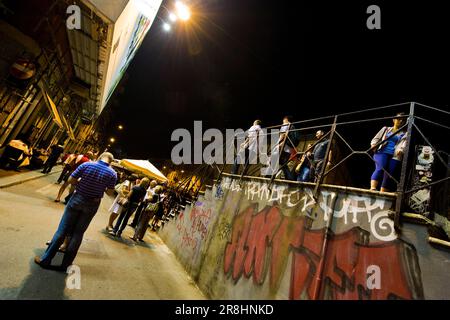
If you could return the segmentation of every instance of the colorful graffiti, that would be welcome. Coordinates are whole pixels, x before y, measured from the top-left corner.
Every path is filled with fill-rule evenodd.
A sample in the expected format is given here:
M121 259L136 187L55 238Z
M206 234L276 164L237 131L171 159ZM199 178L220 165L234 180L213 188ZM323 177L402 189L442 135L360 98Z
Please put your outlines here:
M267 206L258 212L257 204L252 204L233 218L231 238L225 247L223 263L224 273L237 282L243 277L252 278L255 285L262 285L268 274L270 290L276 292L287 268L288 258L292 255L289 299L423 299L423 291L417 255L413 246L398 239L389 242L369 243L369 232L357 227L337 235L325 232L326 228L311 231L311 217L289 217L283 215L280 208L276 206ZM368 271L375 264L381 271L381 284L379 289L369 289L367 285Z
M261 179L243 179L240 185L234 180L225 176L220 184L200 197L193 207L189 206L173 223L169 223L159 234L176 255L202 291L212 299L358 299L364 300L403 299L448 299L448 269L450 254L430 247L426 240L428 236L426 228L405 223L401 225L401 233L397 234L389 214L394 202L393 196L365 192L364 190L327 187L322 188L317 199L313 197L312 190L307 186L277 182L269 189Z
M383 241L390 241L395 240L397 236L391 220L387 218L389 214L391 203L382 198L373 198L362 195L348 194L338 200L338 193L333 191L326 190L322 190L318 202L314 199L312 188L305 188L301 191L295 188L290 188L284 185L274 185L270 191L268 185L260 182L248 182L243 189L232 180L231 182L226 181L223 188L232 191L243 191L249 201L259 201L271 204L277 204L282 207L288 209L293 208L297 209L305 215L315 220L319 220L327 222L331 216L341 219L345 225L366 222L369 224L371 233L377 239ZM383 230L389 230L389 234L379 234L380 227ZM318 206L322 210L313 212Z

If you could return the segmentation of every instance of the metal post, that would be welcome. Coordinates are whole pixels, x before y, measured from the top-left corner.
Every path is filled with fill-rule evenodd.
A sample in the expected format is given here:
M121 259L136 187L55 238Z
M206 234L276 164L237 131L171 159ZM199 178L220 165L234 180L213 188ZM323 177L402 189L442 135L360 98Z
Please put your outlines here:
M405 193L407 168L409 151L410 151L410 146L412 133L412 129L414 124L414 111L415 103L411 102L410 106L410 110L408 118L407 136L406 140L405 151L403 155L401 171L400 181L397 188L397 194L395 211L394 224L396 230L399 230L399 220Z
M331 145L333 141L336 129L337 121L338 116L336 115L334 118L333 124L331 130L329 140L329 142L327 146L326 154L320 171L319 177L316 183L314 191L314 197L316 201L318 198L318 193L323 180L325 171L330 157Z
M278 150L278 156L277 163L278 161L277 167L279 166L279 162L281 158L281 154L284 152L284 148L291 128L291 123L289 123L287 131L285 133L286 136L282 143L281 148L277 145L279 147ZM271 190L272 185L275 178L278 173L285 164L284 164L280 166L276 172L272 174L269 184L268 189ZM290 157L289 156L286 166L289 161L290 161ZM284 178L287 180L287 177ZM271 165L273 164L271 163L270 163ZM284 125L281 127L282 128Z

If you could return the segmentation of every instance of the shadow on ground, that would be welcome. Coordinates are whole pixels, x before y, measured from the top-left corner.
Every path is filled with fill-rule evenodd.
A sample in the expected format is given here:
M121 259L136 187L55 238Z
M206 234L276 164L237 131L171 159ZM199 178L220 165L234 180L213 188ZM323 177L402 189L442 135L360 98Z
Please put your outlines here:
M142 241L136 242L132 240L129 236L124 233L121 237L116 237L110 234L104 229L100 231L100 232L106 236L108 238L116 242L122 243L130 247L135 247L137 246L146 248L154 250L157 247L153 244L146 241Z
M66 278L67 274L63 272L52 271L43 269L34 263L34 255L43 255L44 249L36 249L34 253L30 258L29 267L30 265L30 273L18 288L4 288L0 289L0 295L1 299L6 299L13 300L11 299L30 300L59 300L68 299L64 292L66 285Z

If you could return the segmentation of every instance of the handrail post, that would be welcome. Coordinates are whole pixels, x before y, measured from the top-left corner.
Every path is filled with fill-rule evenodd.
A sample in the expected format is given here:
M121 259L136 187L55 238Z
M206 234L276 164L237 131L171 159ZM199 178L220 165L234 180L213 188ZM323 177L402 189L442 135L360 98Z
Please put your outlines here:
M271 190L272 185L275 178L278 173L281 169L283 165L281 167L280 164L281 155L284 151L284 149L291 127L291 123L289 123L287 130L285 133L286 134L286 138L283 141L281 148L277 144L278 150L278 157L277 161L278 163L276 165L277 169L272 175L269 184L268 189ZM287 161L287 164L290 160L290 156ZM287 180L287 177L284 178ZM281 127L282 128L284 125Z
M394 225L397 230L399 230L399 225L400 215L405 194L406 180L408 158L410 150L412 131L413 126L414 122L414 112L415 102L410 102L410 109L408 119L407 136L406 140L405 151L403 155L402 163L400 180L397 189L397 194L395 210Z
M316 183L313 194L316 201L317 201L318 197L318 193L323 180L324 174L325 171L330 157L329 157L331 149L331 145L333 141L336 129L337 121L338 116L336 115L333 122L331 129L329 140L329 142L327 146L326 154L320 171L319 177Z

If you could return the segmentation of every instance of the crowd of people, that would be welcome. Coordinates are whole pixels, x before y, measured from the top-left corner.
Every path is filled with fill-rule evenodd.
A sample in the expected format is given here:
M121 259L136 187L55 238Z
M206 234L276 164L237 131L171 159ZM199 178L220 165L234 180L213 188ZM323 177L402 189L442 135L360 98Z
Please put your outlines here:
M332 164L333 158L333 151L330 145L330 135L323 130L318 130L315 135L315 142L309 144L303 152L298 151L297 147L301 139L300 132L292 122L292 116L285 116L280 131L280 135L276 145L271 147L271 154L277 154L278 163L280 170L275 169L269 173L283 172L284 179L302 182L317 182L322 172L329 168ZM405 113L398 113L393 119L393 125L383 127L371 141L370 148L375 165L375 169L371 177L370 189L374 191L380 187L380 191L384 192L395 191L394 179L398 180L401 160L405 151L406 142ZM240 145L231 173L236 175L239 171L239 164L243 165L242 175L248 171L249 164L257 164L256 158L261 157L259 144L263 141L262 137L263 133L260 120L256 120L251 127L247 130L244 142ZM288 163L294 164L290 169Z
M98 209L104 193L115 198L109 210L110 214L106 231L114 237L120 238L130 219L134 213L133 221L129 226L135 229L131 239L136 242L142 242L148 228L155 230L168 218L164 217L171 212L171 208L178 208L173 202L175 193L169 189L166 182L159 183L146 177L142 178L136 174L120 172L116 172L111 166L113 162L113 154L106 152L100 155L96 161L93 151L85 154L67 154L60 159L64 168L56 183L64 182L59 191L55 201L58 203L67 186L70 186L69 194L65 199L66 206L58 228L51 241L47 242L48 247L43 256L35 256L35 263L46 269L65 271L72 263L76 256L85 232ZM58 251L63 252L64 256L61 265L56 266L52 265L52 260Z
M121 237L123 231L126 227L132 215L134 214L133 221L128 225L136 230L134 235L130 238L135 241L142 241L149 224L154 231L163 219L166 212L164 204L168 193L165 183L160 184L155 180L150 181L148 177L141 179L133 174L124 178L122 182L117 184L115 188L117 195L110 209L110 215L106 229L109 234L115 237Z
M116 238L121 238L124 230L128 226L134 229L131 239L136 242L143 241L148 226L155 231L175 210L181 210L184 199L179 190L168 188L167 184L131 173L117 172L110 167L114 156L106 151L95 160L96 156L92 151L85 154L67 154L63 156L63 147L56 145L51 147L47 161L43 165L43 173L49 173L58 161L65 167L55 183L63 183L54 202L60 202L65 190L70 186L69 194L65 199L66 207L57 230L48 245L46 252L40 257L35 257L35 262L45 269L67 270L75 258L85 232L98 209L104 192L115 198L109 210L110 214L105 232ZM317 181L322 171L331 164L333 155L329 135L322 130L318 130L315 135L315 142L308 144L304 152L298 152L297 147L301 138L290 117L284 117L279 139L274 150L279 153L279 166L286 179L304 182ZM406 143L406 134L403 129L405 122L403 114L398 114L393 120L393 126L384 126L376 135L370 143L376 168L371 177L371 190L377 190L380 186L382 191L392 190L392 177L396 176ZM260 120L256 120L248 131L244 142L241 146L232 170L236 174L239 170L239 165L243 163L245 171L253 157L258 157L260 137L263 133ZM64 251L64 258L61 265L55 267L50 264L57 251ZM285 164L291 161L296 164L290 168ZM133 221L128 224L133 215Z

